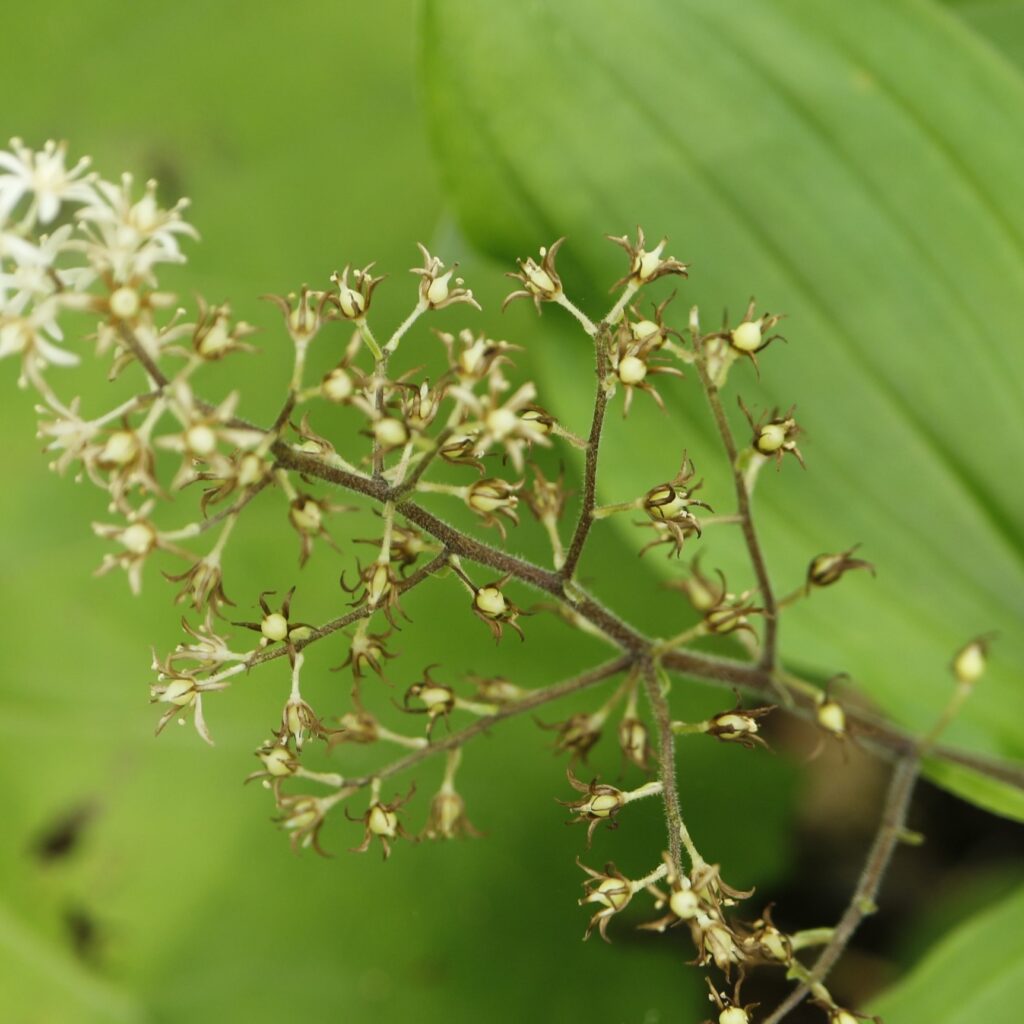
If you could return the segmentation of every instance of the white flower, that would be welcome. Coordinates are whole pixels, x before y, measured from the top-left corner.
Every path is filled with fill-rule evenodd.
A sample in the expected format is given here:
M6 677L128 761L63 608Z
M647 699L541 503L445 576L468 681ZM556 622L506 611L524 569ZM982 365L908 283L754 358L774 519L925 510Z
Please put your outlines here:
M155 196L156 182L147 182L143 196L134 202L132 196L132 175L124 174L119 185L99 180L93 200L76 214L83 223L90 237L85 246L86 256L97 271L109 273L115 280L121 282L137 278L150 280L152 267L161 262L185 262L176 236L181 235L197 238L198 234L194 227L182 219L181 212L187 205L187 200L181 200L171 209L160 209Z
M10 233L0 234L0 259L7 257L14 263L8 272L0 272L0 307L5 313L13 315L22 313L30 302L51 296L61 287L75 291L87 288L95 277L87 267L56 268L58 258L71 247L69 240L72 230L71 225L64 225L49 235L42 236L37 244Z
M21 354L24 377L30 377L48 364L70 366L79 363L79 356L53 343L62 340L63 334L56 320L56 300L52 298L39 303L29 312L23 315L0 315L0 359L15 354Z
M0 151L0 175L0 221L5 220L26 194L32 196L32 204L25 220L46 224L54 220L64 202L91 202L95 196L91 183L91 176L85 175L89 164L88 158L81 159L70 169L65 166L66 144L47 141L41 151L33 152L19 138L10 140L11 152Z

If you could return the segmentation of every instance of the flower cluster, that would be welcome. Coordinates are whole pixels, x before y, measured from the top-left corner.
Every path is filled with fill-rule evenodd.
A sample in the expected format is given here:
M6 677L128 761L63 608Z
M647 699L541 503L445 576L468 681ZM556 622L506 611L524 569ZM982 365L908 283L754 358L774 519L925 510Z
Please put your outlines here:
M651 850L652 870L632 878L613 865L585 870L583 903L593 910L587 929L608 940L611 922L644 893L656 915L639 926L659 933L679 927L689 934L696 963L723 976L709 986L720 1024L754 1020L739 994L745 971L777 965L809 987L831 1021L854 1019L796 956L811 940L779 931L767 910L744 917L736 908L752 894L728 886L689 834L675 793L675 738L704 735L765 757L764 720L775 707L804 717L825 741L857 742L858 711L778 666L778 623L786 607L871 564L847 551L813 556L800 589L776 596L752 525L751 498L760 466L789 454L803 466L794 407L753 415L739 398L749 431L735 436L721 398L733 368L765 352L780 317L750 304L740 320L704 334L695 308L681 331L669 325L671 295L642 309L650 287L665 278L686 279L689 267L638 234L611 238L627 255L612 307L596 321L572 301L557 265L562 238L519 261L510 298L566 311L588 340L598 380L592 420L575 434L544 405L537 384L516 374L518 346L472 327L424 339L445 362L440 373L424 377L420 350L401 368L403 344L438 309L480 307L456 269L420 245L411 312L389 333L380 333L373 300L384 277L351 264L287 295L266 296L281 313L280 339L294 357L278 413L267 427L243 419L239 392L207 397L200 374L207 365L251 352L253 328L224 303L198 297L191 312L158 283L162 265L184 262L181 242L197 238L182 201L162 207L154 182L137 189L129 175L108 182L51 142L36 152L15 139L0 157L0 356L18 360L20 385L40 395L40 431L55 470L87 479L109 497L110 519L92 527L106 547L98 572L123 571L136 594L155 566L176 586L175 601L188 607L182 642L154 664L149 697L161 706L156 729L190 717L201 738L213 742L203 702L218 706L240 677L276 662L286 682L279 713L254 751L260 767L247 778L261 781L293 846L326 853L328 823L359 822L358 853L378 844L386 858L396 842L479 836L455 783L466 745L501 722L588 689L606 688L604 697L549 724L555 753L568 755L569 822L585 824L587 848L601 824L615 830L644 812L635 803L655 796L667 822L666 848ZM616 648L615 658L568 679L531 689L497 674L460 681L436 666L394 667L393 635L408 619L405 595L428 582L461 591L466 611L451 632L485 627L497 645L510 632L527 639L531 615L550 614ZM597 473L606 412L618 401L625 416L638 390L663 407L684 384L702 390L723 443L733 490L708 496L717 508L735 498L735 513L716 515L685 451L674 475L614 504L597 505ZM698 544L703 555L731 524L750 558L750 579L731 591L721 571L704 573L698 554L669 584L688 599L676 634L668 638L646 636L589 595L577 570L599 521L629 511L671 558ZM348 610L317 625L310 619L318 595L300 584L284 593L244 594L225 574L223 553L260 495L298 540L298 568L315 558L336 562ZM78 364L88 343L114 376L134 373L136 395L90 417L78 397L60 397L57 372ZM732 687L769 703L738 702L695 724L672 719L672 686L683 676ZM321 672L309 648L331 637L340 640L353 691L342 707L313 707L307 680ZM392 775L416 770L442 752L446 767L418 835L406 827L417 792L384 796ZM921 755L984 672L991 638L977 637L953 659L956 688L948 713L913 750ZM519 528L523 502L550 543L550 564L529 562L505 549L509 531ZM623 771L615 783L578 777L579 767L609 733L617 739ZM367 708L368 675L403 677L391 725ZM399 747L401 756L363 775L346 770L348 745ZM341 408L362 431L331 431L328 411ZM873 740L905 756L909 741L874 729ZM565 487L566 470L583 451L579 488ZM195 495L188 522L172 525L168 508L180 509ZM723 638L734 646L709 654L690 645ZM400 715L420 716L421 729L402 728Z

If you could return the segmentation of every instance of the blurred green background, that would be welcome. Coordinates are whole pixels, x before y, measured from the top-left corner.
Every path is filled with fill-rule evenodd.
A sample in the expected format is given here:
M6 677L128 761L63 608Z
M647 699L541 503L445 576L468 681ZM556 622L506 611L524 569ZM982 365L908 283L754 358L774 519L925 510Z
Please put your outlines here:
M160 179L165 200L188 194L203 241L162 282L187 298L197 291L263 326L261 354L210 375L211 395L239 386L254 419L273 410L290 355L274 310L255 299L372 259L391 276L374 300L379 325L399 321L413 300L417 239L459 259L486 312L445 311L438 325L473 324L533 348L519 363L538 377L546 404L581 430L592 385L580 340L557 316L497 312L509 261L566 232L566 284L598 312L619 265L602 232L671 232L673 253L696 264L676 313L700 300L711 323L755 292L769 308L787 309L789 346L766 354L762 383L743 375L743 393L760 404L800 402L810 470L764 481L768 550L785 588L798 581L810 556L860 541L880 570L794 612L786 656L814 673L849 670L872 699L912 728L927 725L947 695L944 662L975 631L1002 629L991 678L950 736L965 747L1010 758L1022 756L1021 345L1015 323L1024 289L1024 130L1018 4L952 4L963 23L933 4L729 4L496 3L252 4L53 4L6 9L0 137L66 138L109 178L124 169ZM332 820L323 839L336 858L294 857L270 824L267 794L240 784L288 689L280 663L206 705L216 748L174 727L154 742L148 645L167 650L179 637L169 587L152 571L137 601L118 574L92 579L103 550L87 524L106 515L101 493L47 473L34 438L32 402L2 365L7 479L0 504L0 772L6 791L0 841L0 1021L22 1024L106 1022L511 1020L697 1022L707 1012L687 942L614 928L615 946L581 942L579 830L562 828L563 769L532 722L517 723L469 749L460 784L485 841L398 848L391 861L345 855L359 827ZM733 884L791 896L791 926L819 924L837 914L868 839L884 775L857 754L803 771L788 758L700 745L682 751L682 791L690 828ZM1010 891L1023 874L1013 827L930 790L919 813L937 841L898 872L885 897L895 906L839 981L851 999L869 996L931 950L918 991L935 975L989 986L989 1021L1007 1020L1024 985ZM528 643L494 647L453 584L410 594L393 677L399 694L428 662L442 662L447 680L499 671L529 686L552 682L601 656L600 648L540 616L526 621ZM668 420L640 401L625 430L614 416L602 500L622 500L671 475L687 445L723 507L729 493L691 380L666 389L685 412ZM272 500L256 505L228 554L227 590L248 618L259 590L301 582L298 612L316 622L339 613L338 562L326 549L298 576L297 543ZM598 593L654 633L678 628L683 606L657 584L679 568L634 558L640 539L608 526L584 566ZM663 841L656 813L597 837L588 861L643 873ZM309 697L318 709L346 707L342 641L310 655ZM907 988L892 997L891 1024L957 1019L955 998L927 1010ZM962 774L946 782L1005 815L1020 817L1018 798ZM38 844L80 811L85 824L72 853L45 863ZM680 718L723 708L723 695L676 687ZM981 905L997 917L973 925L989 942L942 940ZM351 565L350 539L373 534L369 514L333 529ZM95 409L105 400L102 374L79 373L74 386ZM409 339L406 366L429 360L436 344L425 327ZM524 523L515 546L542 559L544 538ZM420 821L439 765L425 770L412 819ZM741 572L735 552L715 548L715 564ZM372 763L343 747L344 764ZM618 770L612 750L596 766Z

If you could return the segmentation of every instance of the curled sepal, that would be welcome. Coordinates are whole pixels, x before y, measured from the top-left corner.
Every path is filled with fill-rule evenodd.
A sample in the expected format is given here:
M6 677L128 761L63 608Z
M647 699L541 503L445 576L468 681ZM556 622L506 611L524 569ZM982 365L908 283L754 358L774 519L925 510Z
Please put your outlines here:
M586 894L578 901L579 905L596 904L598 908L589 921L583 938L588 940L595 927L604 941L610 942L607 932L608 923L612 917L623 910L629 903L633 895L633 885L616 867L612 862L607 863L602 872L595 871L584 864L577 858L576 863L588 876L582 883Z

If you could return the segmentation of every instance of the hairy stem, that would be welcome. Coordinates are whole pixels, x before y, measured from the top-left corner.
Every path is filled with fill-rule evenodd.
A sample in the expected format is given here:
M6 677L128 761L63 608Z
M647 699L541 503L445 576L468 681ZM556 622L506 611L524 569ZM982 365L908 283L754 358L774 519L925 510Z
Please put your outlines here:
M597 381L593 415L586 451L582 501L579 516L567 554L560 571L564 578L571 579L581 556L593 522L593 513L596 502L596 493L600 443L609 394L606 382L607 370L607 327L602 324L594 337Z
M375 781L383 780L414 767L423 761L439 753L458 748L498 723L533 710L569 694L592 687L629 668L635 659L630 655L623 656L562 682L537 690L492 714L481 718L466 728L435 741L428 746L407 755L371 774L344 780L345 787L363 787Z
M696 366L719 433L727 455L733 478L741 529L765 608L765 634L760 663L763 668L770 670L774 669L777 659L778 609L767 567L754 525L749 491L742 471L738 463L738 451L734 437L723 407L718 389L708 372L705 359L698 356Z
M788 996L766 1020L764 1024L777 1024L802 1002L811 991L825 979L846 948L863 919L874 912L877 895L895 849L905 832L907 814L919 772L919 758L916 750L901 758L894 767L879 826L856 888L846 909L827 944L816 959L807 978Z

